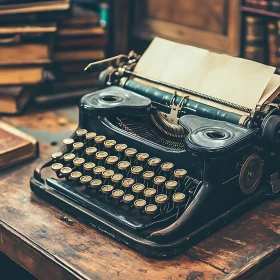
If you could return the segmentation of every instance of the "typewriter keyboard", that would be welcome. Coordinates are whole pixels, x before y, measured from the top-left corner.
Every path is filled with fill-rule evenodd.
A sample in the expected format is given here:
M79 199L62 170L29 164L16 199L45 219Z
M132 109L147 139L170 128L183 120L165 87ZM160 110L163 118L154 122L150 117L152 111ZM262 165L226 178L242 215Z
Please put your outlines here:
M94 132L89 132L85 129L78 129L74 138L64 139L65 152L57 152L52 155L51 167L57 178L47 179L48 184L74 199L78 199L85 207L110 219L114 219L132 229L139 230L151 227L158 227L164 224L172 222L177 219L191 202L201 185L199 181L189 176L186 170L176 166L171 162L166 162L160 158L150 155L144 151L139 151L132 147L128 147L125 143L118 143L112 139L108 139L103 135L98 135Z

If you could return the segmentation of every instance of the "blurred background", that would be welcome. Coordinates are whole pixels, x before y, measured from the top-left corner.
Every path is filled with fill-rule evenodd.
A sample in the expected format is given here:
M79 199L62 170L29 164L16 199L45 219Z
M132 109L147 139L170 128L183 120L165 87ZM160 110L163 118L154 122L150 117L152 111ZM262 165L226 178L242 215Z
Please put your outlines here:
M19 0L0 0L0 114L19 114L30 104L38 106L54 105L77 102L81 96L98 88L98 74L87 75L83 71L84 67L91 62L122 53L127 53L132 49L141 54L155 36L172 40L178 42L208 49L212 51L238 56L275 66L279 73L280 67L280 39L280 0L243 0L136 0L33 0L29 1Z

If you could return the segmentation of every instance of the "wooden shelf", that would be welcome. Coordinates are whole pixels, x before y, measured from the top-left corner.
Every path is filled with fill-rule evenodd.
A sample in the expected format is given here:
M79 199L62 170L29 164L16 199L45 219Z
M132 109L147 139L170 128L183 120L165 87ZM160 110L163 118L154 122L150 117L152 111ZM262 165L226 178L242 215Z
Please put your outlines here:
M243 6L241 7L241 11L245 12L249 12L255 14L263 15L265 16L277 18L280 18L280 13L273 12L268 10L264 10L256 8L249 7Z

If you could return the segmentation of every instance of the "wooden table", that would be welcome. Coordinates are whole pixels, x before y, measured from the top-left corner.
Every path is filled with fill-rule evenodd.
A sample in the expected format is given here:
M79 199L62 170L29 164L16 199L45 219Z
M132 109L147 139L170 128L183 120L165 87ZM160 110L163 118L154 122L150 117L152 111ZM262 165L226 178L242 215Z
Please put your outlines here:
M280 198L265 202L236 220L179 256L165 260L157 260L146 258L75 219L59 209L52 206L32 193L29 187L29 179L36 165L49 154L57 150L63 138L69 136L76 127L78 112L77 108L66 108L33 112L17 117L3 117L4 120L33 135L40 141L41 158L14 167L0 173L0 250L40 279L186 279L190 280L199 279L243 279L248 278L263 279L270 274L270 279L280 279Z

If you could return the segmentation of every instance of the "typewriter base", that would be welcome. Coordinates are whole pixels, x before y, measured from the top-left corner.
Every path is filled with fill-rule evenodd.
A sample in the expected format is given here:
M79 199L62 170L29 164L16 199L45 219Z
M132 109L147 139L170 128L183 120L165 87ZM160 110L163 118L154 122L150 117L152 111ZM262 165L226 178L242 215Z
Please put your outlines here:
M152 242L147 239L139 237L132 233L121 228L107 220L97 215L80 205L76 201L64 194L40 182L33 177L32 177L30 182L32 191L39 196L89 225L125 244L146 256L157 258L162 258L175 255L192 246L207 236L216 231L242 214L252 208L257 204L269 198L268 192L268 187L263 187L252 195L222 214L196 230L179 239L172 242L163 244Z

